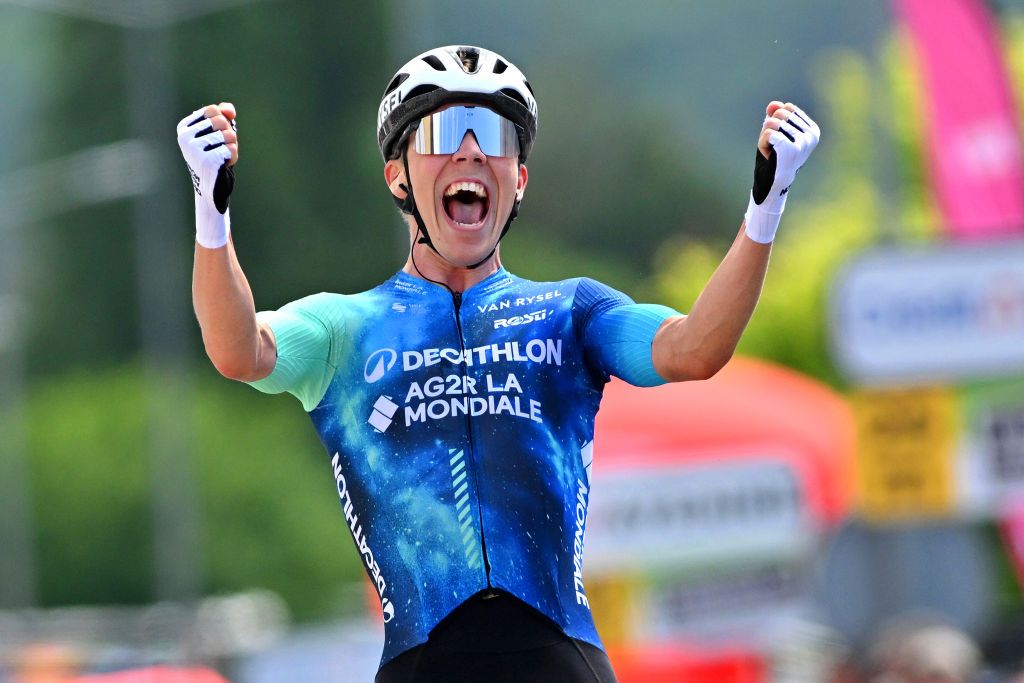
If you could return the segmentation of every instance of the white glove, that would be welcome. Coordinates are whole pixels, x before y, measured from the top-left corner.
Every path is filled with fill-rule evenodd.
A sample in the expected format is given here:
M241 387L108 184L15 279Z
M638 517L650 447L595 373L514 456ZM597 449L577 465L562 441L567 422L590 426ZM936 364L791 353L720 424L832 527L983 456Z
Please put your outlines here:
M786 107L778 108L771 117L766 117L762 131L772 129L768 142L772 146L767 160L759 149L756 153L754 183L745 217L745 232L753 241L765 244L773 241L784 209L789 188L800 168L806 161L818 143L820 136L820 130L816 123L802 110L794 106L792 112Z
M182 119L177 125L177 140L190 172L195 192L196 241L205 248L219 248L227 243L230 230L230 218L228 210L228 200L234 184L233 168L227 164L232 155L225 141L224 131L212 129L210 120L204 116L204 109L199 109Z

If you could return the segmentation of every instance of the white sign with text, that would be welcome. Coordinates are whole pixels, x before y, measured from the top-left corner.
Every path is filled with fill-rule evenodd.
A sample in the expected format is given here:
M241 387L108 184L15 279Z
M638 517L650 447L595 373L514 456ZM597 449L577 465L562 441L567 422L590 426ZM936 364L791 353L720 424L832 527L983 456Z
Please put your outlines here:
M851 380L866 384L891 384L934 383L958 379L1024 375L1024 240L982 246L960 245L915 249L899 248L869 251L853 260L837 277L832 293L832 346L837 364Z

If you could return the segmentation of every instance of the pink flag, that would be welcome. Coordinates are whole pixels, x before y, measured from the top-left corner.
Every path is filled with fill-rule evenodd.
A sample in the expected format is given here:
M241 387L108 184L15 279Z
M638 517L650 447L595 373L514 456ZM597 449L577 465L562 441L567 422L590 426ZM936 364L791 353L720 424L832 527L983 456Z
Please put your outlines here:
M1024 233L1024 167L1016 111L995 29L982 0L894 0L894 5L908 28L915 44L927 91L928 143L932 182L949 234L960 239L990 238Z

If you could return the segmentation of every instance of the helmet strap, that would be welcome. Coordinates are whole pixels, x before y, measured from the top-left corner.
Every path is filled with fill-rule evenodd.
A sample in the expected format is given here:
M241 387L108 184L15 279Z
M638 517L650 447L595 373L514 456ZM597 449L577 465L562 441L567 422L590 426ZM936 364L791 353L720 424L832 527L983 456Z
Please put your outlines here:
M406 192L406 197L403 199L395 198L396 203L404 214L413 216L417 226L419 237L416 242L426 244L440 256L444 258L432 243L423 220L416 204L412 188L411 174L410 174L407 155L407 146L402 144L402 161L408 186L401 184L398 186Z

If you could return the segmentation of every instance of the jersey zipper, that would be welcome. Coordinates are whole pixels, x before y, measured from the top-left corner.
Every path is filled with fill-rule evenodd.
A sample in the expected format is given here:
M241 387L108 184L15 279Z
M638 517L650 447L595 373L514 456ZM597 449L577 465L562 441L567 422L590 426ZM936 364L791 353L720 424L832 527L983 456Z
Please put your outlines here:
M488 589L492 588L490 578L490 567L483 525L481 490L478 473L478 464L476 459L470 411L466 411L466 427L469 444L469 459L473 464L473 474L478 500L478 512L480 524L481 546ZM463 361L460 365L460 372L463 378L463 386L465 386L465 379L467 375L466 364L466 349L460 315L462 296L462 292L453 291L452 295L454 307L454 315L457 328L461 353Z

